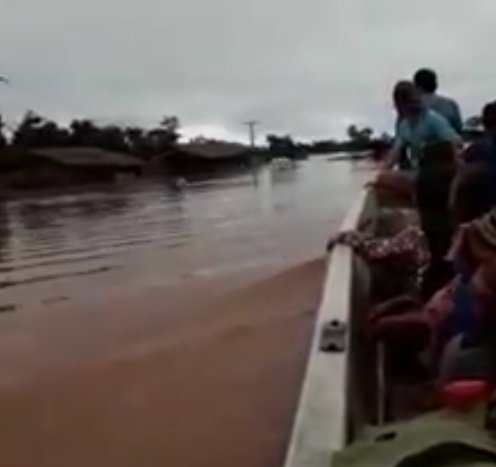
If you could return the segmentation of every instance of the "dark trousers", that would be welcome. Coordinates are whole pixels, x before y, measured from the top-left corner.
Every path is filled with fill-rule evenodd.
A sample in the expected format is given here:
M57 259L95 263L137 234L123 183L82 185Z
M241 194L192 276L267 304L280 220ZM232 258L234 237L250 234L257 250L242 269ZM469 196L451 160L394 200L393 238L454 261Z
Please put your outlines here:
M416 196L421 225L427 240L431 255L431 262L424 274L422 282L422 296L426 301L438 290L444 286L452 279L454 272L451 264L444 259L451 245L454 228L454 223L449 208L449 198L454 172L446 170L421 170L418 176L416 184Z

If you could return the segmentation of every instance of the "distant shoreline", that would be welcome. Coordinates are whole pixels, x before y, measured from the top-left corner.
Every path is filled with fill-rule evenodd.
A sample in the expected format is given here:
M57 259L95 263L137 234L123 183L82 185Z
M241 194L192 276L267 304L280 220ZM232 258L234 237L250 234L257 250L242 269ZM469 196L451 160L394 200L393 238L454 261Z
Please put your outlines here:
M198 145L185 151L185 144L164 154L159 154L144 160L130 154L120 153L94 148L72 147L24 149L10 147L0 151L0 196L4 198L16 196L20 193L40 193L77 192L127 183L140 179L161 179L175 187L175 180L253 170L275 159L302 160L318 154L302 151L275 153L263 148L250 149L246 147L232 145L237 151L225 151L226 145L218 144L219 150L211 145ZM371 156L371 151L349 151L344 155L328 159L341 160L362 159ZM319 152L318 155L343 154L343 151L335 151Z

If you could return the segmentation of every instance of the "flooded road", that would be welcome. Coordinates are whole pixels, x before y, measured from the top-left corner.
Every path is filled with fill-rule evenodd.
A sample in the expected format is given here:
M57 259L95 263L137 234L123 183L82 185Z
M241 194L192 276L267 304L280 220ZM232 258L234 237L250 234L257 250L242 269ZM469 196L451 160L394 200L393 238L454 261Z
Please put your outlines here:
M319 157L290 169L265 168L258 173L192 183L179 193L155 182L75 194L26 196L3 203L0 214L0 414L0 465L7 467L160 466L191 467L202 466L275 467L281 464L296 403L324 271L322 252L329 233L334 230L369 173L361 168L345 162L331 162Z

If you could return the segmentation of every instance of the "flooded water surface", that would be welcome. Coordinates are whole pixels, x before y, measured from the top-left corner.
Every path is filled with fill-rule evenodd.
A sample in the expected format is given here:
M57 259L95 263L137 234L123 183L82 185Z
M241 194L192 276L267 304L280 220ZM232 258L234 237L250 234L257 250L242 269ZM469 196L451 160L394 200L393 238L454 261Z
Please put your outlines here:
M263 467L281 465L299 390L325 266L322 258L327 237L339 224L369 174L363 168L344 162L331 162L321 156L293 167L265 167L257 173L191 182L179 192L162 183L141 181L133 185L109 187L68 194L40 193L7 200L0 205L0 413L0 465L32 467L173 465L177 467L214 466Z
M266 266L280 266L320 254L326 239L349 205L364 173L343 162L330 163L324 158L301 164L298 168L264 169L256 175L248 174L221 179L193 182L181 191L174 190L161 183L146 183L125 187L117 187L82 193L52 196L39 194L5 202L0 207L0 283L3 306L26 307L61 300L72 300L88 294L108 293L109 287L139 287L151 285L183 285L193 278L220 276Z

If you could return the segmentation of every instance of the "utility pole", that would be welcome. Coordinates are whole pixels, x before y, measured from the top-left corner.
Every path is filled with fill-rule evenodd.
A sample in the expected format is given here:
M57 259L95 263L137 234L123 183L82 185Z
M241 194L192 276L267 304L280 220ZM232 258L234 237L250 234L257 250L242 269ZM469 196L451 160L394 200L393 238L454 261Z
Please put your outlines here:
M249 138L250 142L251 150L255 150L255 142L256 140L255 129L259 122L255 120L251 120L244 123L244 124L248 126L249 134Z

